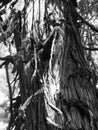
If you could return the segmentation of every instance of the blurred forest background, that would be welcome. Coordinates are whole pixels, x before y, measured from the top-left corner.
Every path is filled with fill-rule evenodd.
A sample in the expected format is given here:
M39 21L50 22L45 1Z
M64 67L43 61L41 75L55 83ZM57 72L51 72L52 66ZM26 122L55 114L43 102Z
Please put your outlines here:
M97 88L98 84L98 0L0 0L0 130L45 130L67 129L70 130L98 130L98 92Z

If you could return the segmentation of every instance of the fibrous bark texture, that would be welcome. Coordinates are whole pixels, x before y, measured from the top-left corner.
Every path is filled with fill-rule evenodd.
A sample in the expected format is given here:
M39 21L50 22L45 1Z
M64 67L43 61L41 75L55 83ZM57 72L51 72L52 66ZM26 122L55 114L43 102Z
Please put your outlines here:
M36 2L32 1L28 3L25 10L26 14L25 14L27 19L23 21L26 27L23 31L28 39L26 38L20 43L21 45L15 57L14 56L15 63L14 63L18 73L19 77L19 85L22 105L19 110L19 114L14 115L14 120L9 127L10 129L14 128L15 130L19 129L21 130L25 129L30 130L54 130L58 129L73 130L97 130L98 126L97 120L98 118L98 112L96 94L94 81L95 75L93 71L89 69L89 66L86 61L83 48L82 49L80 34L79 36L78 22L77 24L78 17L76 12L75 7L71 0L67 1L59 0L40 0ZM35 8L38 8L38 12L37 12ZM28 8L30 5L31 9ZM28 19L32 17L32 19Z

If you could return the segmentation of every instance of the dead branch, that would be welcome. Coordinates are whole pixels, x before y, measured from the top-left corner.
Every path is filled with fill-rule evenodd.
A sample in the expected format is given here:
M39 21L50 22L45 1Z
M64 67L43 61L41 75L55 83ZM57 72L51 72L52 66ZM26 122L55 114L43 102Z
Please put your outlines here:
M0 57L0 60L3 61L4 61L0 66L1 69L4 65L9 65L7 64L12 63L14 66L15 64L14 57L9 55L5 57Z
M10 128L10 126L12 122L13 116L12 103L12 91L10 82L9 77L8 69L8 65L7 64L5 65L6 75L7 81L9 89L9 93L10 101L10 114L11 112L10 119L8 129L9 130Z
M20 112L19 115L22 116L24 116L20 114L22 113L25 113L25 110L30 103L31 103L32 99L36 97L38 95L42 93L43 93L43 89L44 88L40 89L29 97L27 99L21 107L20 105L19 112Z
M14 60L13 56L9 55L8 56L2 57L0 57L0 60L3 61L3 60L7 62L7 63L11 63L14 64Z

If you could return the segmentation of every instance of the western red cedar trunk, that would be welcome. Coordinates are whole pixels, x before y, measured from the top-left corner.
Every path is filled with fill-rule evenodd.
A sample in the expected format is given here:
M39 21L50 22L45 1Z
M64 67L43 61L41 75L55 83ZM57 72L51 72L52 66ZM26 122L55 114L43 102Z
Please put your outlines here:
M77 23L78 17L75 13L75 7L71 1L67 2L67 1L50 0L46 0L43 8L45 8L44 17L44 35L46 36L45 43L43 39L44 36L39 32L37 38L35 35L37 34L31 34L34 36L33 38L37 39L33 49L33 60L30 60L25 63L21 56L18 62L17 69L19 74L20 88L20 92L22 103L23 104L32 93L36 93L38 90L43 89L42 93L34 98L27 107L25 113L26 117L19 120L16 125L15 129L40 130L54 130L58 129L73 130L97 130L98 125L97 121L98 117L97 101L96 97L95 86L93 82L94 75L92 71L90 71L89 66L85 60L84 51L81 44L81 40ZM41 20L41 3L40 0L38 5L40 9L39 14L39 20L37 24L37 30L40 31L39 25ZM29 56L25 50L19 50L19 51L23 57L28 59ZM49 13L48 9L48 5L51 5L54 9ZM34 25L32 20L32 28L34 29L35 23ZM39 52L41 45L42 47L42 52ZM33 15L33 20L35 18ZM33 14L34 16L34 11ZM24 29L24 24L23 27ZM26 27L25 30L26 32ZM34 3L33 4L34 7Z

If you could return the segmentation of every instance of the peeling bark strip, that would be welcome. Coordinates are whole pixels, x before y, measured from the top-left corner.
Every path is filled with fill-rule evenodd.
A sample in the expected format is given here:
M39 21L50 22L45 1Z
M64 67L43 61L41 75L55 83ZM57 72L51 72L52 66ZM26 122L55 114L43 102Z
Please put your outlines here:
M49 67L43 78L44 80L44 88L45 100L45 104L47 115L46 113L46 118L48 122L49 123L59 128L63 128L64 122L64 116L61 110L60 105L61 107L59 97L61 88L60 87L60 66L62 51L63 47L62 49L63 41L63 37L59 31L55 31L54 36L54 38L52 42L51 52L50 54Z

